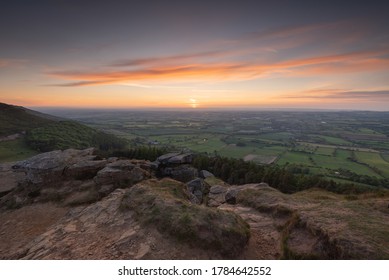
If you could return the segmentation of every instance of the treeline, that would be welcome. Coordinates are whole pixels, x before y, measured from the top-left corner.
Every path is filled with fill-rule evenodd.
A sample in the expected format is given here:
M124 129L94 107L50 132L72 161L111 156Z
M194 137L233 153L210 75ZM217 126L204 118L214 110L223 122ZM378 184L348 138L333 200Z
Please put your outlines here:
M285 193L293 193L312 188L321 188L333 192L343 194L355 194L383 190L382 187L387 188L389 182L372 177L361 175L353 174L354 178L359 177L358 182L371 185L372 187L365 186L353 183L341 183L327 179L322 176L309 174L309 169L289 166L282 167L274 165L267 166L258 164L251 162L246 162L240 159L229 158L218 156L209 156L206 154L199 154L194 157L193 166L201 170L205 169L211 172L217 177L232 185L240 185L244 184L266 182L271 186ZM171 151L167 147L144 146L138 146L130 149L123 149L104 152L100 150L100 154L105 157L113 156L134 159L141 159L153 161L158 157Z
M358 184L350 183L341 183L330 180L318 175L296 174L292 173L286 167L272 166L265 166L256 164L252 162L246 162L242 160L217 156L210 157L206 155L197 155L193 163L196 168L208 170L221 179L230 184L243 184L265 182L271 186L285 193L292 193L303 190L313 188L321 188L332 192L344 194L356 194L378 190L373 187L362 186Z
M111 151L107 153L101 152L99 154L105 157L121 157L133 159L139 159L153 161L157 159L160 156L169 152L167 148L160 148L153 146L154 147L146 146L139 146L128 149L123 149Z

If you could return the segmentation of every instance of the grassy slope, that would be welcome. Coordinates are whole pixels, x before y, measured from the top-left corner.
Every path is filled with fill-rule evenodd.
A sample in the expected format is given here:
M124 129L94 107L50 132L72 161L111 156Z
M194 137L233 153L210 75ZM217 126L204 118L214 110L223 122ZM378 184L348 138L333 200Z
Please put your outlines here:
M35 115L31 113L32 111L22 107L14 106L2 103L0 103L0 136L5 136L17 133L28 130L55 122L53 119L48 118L44 118L45 114L39 114L37 111Z
M389 217L389 210L387 206L389 192L385 192L380 196L370 194L358 195L340 195L317 189L312 189L300 192L290 195L284 194L272 188L267 188L249 189L242 192L238 195L238 203L255 208L260 212L275 213L288 213L295 218L293 225L296 230L303 229L320 238L328 239L328 247L336 251L336 258L353 259L389 259ZM301 255L297 252L293 252L289 257L298 258L316 258L320 256ZM287 241L289 236L285 236Z
M116 137L96 130L73 121L67 121L48 115L37 112L21 107L0 103L0 137L18 133L23 133L19 139L0 142L0 162L20 160L28 157L36 153L58 149L75 148L85 148L93 146L104 149L116 148L120 148L126 145L124 141Z
M153 225L162 233L166 233L172 236L179 241L188 243L192 245L215 250L228 257L235 257L244 249L249 237L249 226L237 215L231 212L227 212L215 209L189 203L189 195L184 184L167 178L158 181L153 179L139 183L128 190L121 204L121 209L125 211L129 209L134 211L138 220L148 225Z
M26 158L36 155L38 152L28 147L24 139L15 139L17 140L10 141L6 141L0 142L0 163L5 162L11 162L25 159Z

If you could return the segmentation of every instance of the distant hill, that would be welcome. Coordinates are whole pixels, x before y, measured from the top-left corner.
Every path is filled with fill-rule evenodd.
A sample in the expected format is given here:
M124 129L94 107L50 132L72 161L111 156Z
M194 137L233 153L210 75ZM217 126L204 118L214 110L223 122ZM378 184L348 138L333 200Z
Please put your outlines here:
M0 144L7 145L3 150L7 150L7 157L13 158L8 153L13 149L15 154L20 154L19 147L23 146L23 149L28 148L40 152L49 151L59 149L76 148L80 149L90 147L95 147L104 150L121 149L126 146L126 141L117 137L89 127L74 121L67 120L38 112L22 107L0 103ZM0 148L0 160L2 157L2 149ZM9 148L10 144L17 142L17 145L13 145Z
M0 103L0 137L2 137L17 133L22 133L20 132L25 131L61 120L60 118L48 115L25 108L20 106L16 106Z

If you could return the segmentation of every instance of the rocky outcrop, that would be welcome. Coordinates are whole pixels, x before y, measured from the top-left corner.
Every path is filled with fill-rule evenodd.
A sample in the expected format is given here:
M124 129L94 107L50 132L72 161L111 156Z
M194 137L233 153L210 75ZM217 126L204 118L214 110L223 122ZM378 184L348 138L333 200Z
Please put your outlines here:
M220 185L216 185L211 187L209 192L207 205L210 207L217 207L224 203L225 203L225 196L228 190L226 187Z
M196 179L189 181L186 185L188 189L188 191L196 197L195 203L197 204L201 204L202 203L205 196L209 193L210 187L204 180L200 178L196 178Z
M198 170L190 165L184 164L183 165L179 165L174 167L164 167L160 168L160 173L162 177L170 177L174 179L185 183L195 179L198 177Z
M94 180L98 186L108 185L112 185L116 187L125 186L131 186L135 183L139 182L147 178L151 177L150 173L139 166L135 164L129 160L117 160L117 161L107 164L104 168L97 172L96 177L95 175Z
M199 173L199 177L205 179L210 177L214 177L214 175L210 172L206 170L201 170Z
M193 160L194 156L192 153L169 153L159 157L153 164L153 167L157 167L159 172L158 171L159 176L164 177L170 177L176 180L186 183L197 178L199 174L197 169L191 166L190 164Z
M95 173L104 166L104 162L100 161L94 162L92 161L97 158L95 157L93 148L82 150L69 149L64 151L58 150L40 154L26 160L16 163L12 168L16 171L25 173L27 181L34 184L44 183L46 184L60 181L68 176L83 174L84 170L86 174Z
M80 151L76 150L56 151L39 155L13 165L0 165L0 245L0 259L221 259L225 258L244 259L389 259L389 242L386 237L389 230L387 197L363 196L351 200L344 196L320 190L307 190L290 195L284 194L264 183L231 186L203 170L199 172L186 162L191 160L187 154L170 154L153 163L146 161L114 158L102 159L94 155L91 149Z
M94 154L94 149L77 150L71 149L61 151L54 151L41 154L15 164L10 169L9 167L3 172L7 172L7 179L0 187L0 194L4 194L0 201L0 208L17 208L30 203L53 201L58 202L62 202L66 205L75 205L94 202L107 195L117 188L122 187L129 187L138 182L151 177L153 170L151 163L147 161L133 160L121 160L117 158L101 159Z
M184 164L188 164L192 163L194 156L192 153L170 153L161 156L157 158L157 162L164 165Z
M195 247L211 249L219 253L225 257L237 257L244 249L250 236L248 224L239 217L231 212L218 211L217 209L191 204L188 198L187 186L179 182L166 178L159 181L155 180L144 181L129 189L124 198L122 204L124 211L130 210L135 212L138 220L146 224L151 224L157 228L161 233L167 233L178 241L184 242L190 244Z

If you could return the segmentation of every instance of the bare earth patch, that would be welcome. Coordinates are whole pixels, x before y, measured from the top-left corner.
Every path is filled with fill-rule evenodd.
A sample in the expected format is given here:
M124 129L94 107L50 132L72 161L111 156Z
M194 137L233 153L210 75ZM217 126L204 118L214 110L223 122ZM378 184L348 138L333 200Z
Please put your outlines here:
M37 204L26 206L20 209L13 210L0 213L0 259L8 259L17 258L24 246L38 236L43 233L65 215L68 209L59 207L47 202L46 204Z

